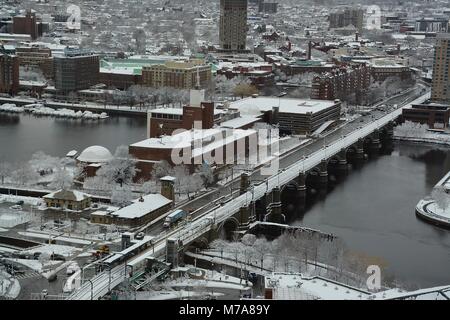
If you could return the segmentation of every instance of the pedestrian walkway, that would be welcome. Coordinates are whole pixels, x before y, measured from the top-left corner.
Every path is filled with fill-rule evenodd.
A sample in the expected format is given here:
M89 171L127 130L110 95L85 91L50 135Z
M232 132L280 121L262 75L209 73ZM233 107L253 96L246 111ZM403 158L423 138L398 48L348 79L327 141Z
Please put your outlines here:
M34 278L40 278L41 276L41 274L37 272L25 272L27 273L17 275L14 277L18 280L22 280Z

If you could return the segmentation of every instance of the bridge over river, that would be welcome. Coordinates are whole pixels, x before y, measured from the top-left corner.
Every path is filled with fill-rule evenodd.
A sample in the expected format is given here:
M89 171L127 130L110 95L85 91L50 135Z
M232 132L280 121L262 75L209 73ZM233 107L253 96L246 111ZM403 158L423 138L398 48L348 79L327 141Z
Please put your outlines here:
M266 210L264 213L266 221L277 222L283 219L281 208L281 191L288 185L296 187L299 199L306 195L307 179L313 180L319 187L328 184L328 171L331 166L345 170L348 161L355 161L364 159L365 152L376 151L381 147L381 139L392 137L395 124L402 112L402 108L410 104L420 103L430 98L430 93L418 97L410 95L398 104L399 108L393 111L376 118L349 126L346 131L338 131L321 146L308 147L307 153L302 153L296 150L280 157L280 169L277 173L254 184L250 184L253 177L244 173L241 178L239 192L234 195L232 200L225 203L209 205L193 220L173 230L162 233L154 239L152 246L124 263L107 271L102 272L86 282L68 297L69 300L97 299L106 294L113 288L126 280L130 274L144 267L148 258L156 258L166 255L167 241L176 241L180 246L185 248L195 242L208 241L219 233L227 223L235 224L240 231L245 231L256 217L252 208L262 203Z

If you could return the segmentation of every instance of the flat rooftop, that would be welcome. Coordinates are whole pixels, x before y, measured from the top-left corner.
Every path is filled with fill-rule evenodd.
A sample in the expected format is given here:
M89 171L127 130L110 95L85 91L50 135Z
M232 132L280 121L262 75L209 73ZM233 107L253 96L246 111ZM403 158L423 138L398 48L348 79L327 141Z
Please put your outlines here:
M255 98L251 97L230 103L230 109L238 109L243 115L247 114L263 113L271 110L275 107L281 106L280 107L279 113L305 114L310 112L313 113L317 113L337 105L334 101L307 99L296 99L272 97L257 97Z
M132 204L117 211L110 214L119 218L128 219L133 219L142 217L171 203L172 201L159 194L151 194L149 195L143 196L143 202L139 201L139 199L134 201Z
M230 143L233 141L239 140L245 137L255 134L256 130L243 130L239 129L231 130L223 128L216 129L210 129L186 131L172 136L164 136L160 138L151 138L129 145L133 147L155 149L177 149L197 147L195 141L202 141L202 146L193 150L192 154L197 155L220 147L225 143Z
M155 113L171 115L177 115L182 116L183 114L183 109L181 108L157 108L149 111L151 113ZM224 112L226 111L218 109L214 109L214 115L226 113Z

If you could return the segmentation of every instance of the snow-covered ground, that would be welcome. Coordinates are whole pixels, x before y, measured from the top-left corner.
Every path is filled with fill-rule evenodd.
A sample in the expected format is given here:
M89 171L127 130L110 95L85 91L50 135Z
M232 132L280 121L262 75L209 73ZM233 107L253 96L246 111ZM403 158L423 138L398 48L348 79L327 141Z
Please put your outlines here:
M213 296L217 298L222 296L225 294L214 292L215 293L208 292L204 292L180 290L179 291L171 290L170 291L164 290L159 291L152 291L136 292L136 300L173 300L190 299L206 297L210 297ZM129 299L135 299L132 295Z
M7 258L5 260L25 266L28 268L37 272L42 272L62 263L62 261L48 261L42 262L38 260L24 259Z
M20 293L21 288L19 283L17 279L15 279L10 275L4 271L0 270L0 296L3 297L14 299L18 297Z
M4 213L0 212L0 227L7 228L12 228L18 225L26 223L30 221L28 214L22 212L18 212L14 213L6 212Z
M181 288L196 288L201 290L201 288L210 289L224 289L231 290L244 291L251 290L252 286L251 282L215 271L197 268L194 268L194 266L186 266L191 268L188 273L193 274L194 270L197 278L193 278L188 275L185 277L178 278L173 280L169 280L164 283L165 288L166 287L183 289Z
M19 201L24 201L24 203L28 205L39 206L44 205L44 201L42 199L34 197L30 197L11 195L0 195L0 202L6 202L15 203Z
M0 232L6 232L9 230L7 229L0 228Z
M50 254L56 254L61 255L65 257L69 257L81 251L81 249L69 246L59 245L50 244L46 244L26 251L23 252L26 254L33 254L37 252L39 253L52 255Z
M76 238L59 236L55 237L52 236L52 239L75 244L82 245L88 245L92 244L92 241L85 240ZM48 239L49 235L48 234L29 232L17 232L21 235L28 237L43 239Z

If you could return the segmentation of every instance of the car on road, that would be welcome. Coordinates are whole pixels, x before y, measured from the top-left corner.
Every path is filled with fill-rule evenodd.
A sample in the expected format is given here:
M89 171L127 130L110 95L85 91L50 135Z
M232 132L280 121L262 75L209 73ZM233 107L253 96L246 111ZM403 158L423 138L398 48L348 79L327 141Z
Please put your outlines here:
M145 233L144 232L140 232L136 234L135 239L137 240L141 240L145 237Z

